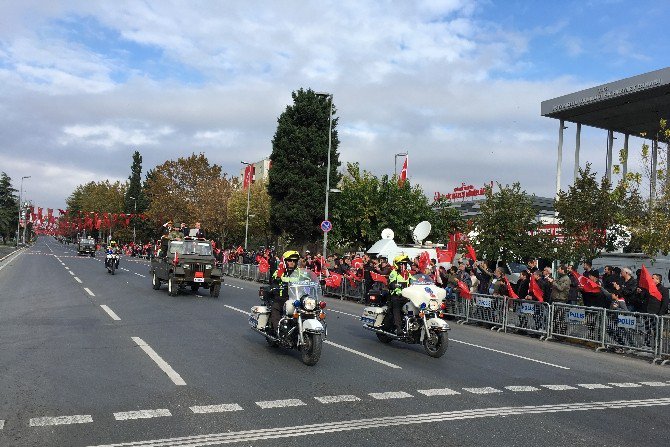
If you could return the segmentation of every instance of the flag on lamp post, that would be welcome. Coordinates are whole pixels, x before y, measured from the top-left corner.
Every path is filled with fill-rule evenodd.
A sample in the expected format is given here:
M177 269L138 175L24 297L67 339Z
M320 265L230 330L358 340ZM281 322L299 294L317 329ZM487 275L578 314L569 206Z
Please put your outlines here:
M405 158L401 171L400 176L398 181L398 185L401 186L403 185L407 178L408 160L408 155L406 155Z
M244 174L243 189L246 189L245 190L250 186L254 179L255 171L255 166L251 164L247 164L245 168Z

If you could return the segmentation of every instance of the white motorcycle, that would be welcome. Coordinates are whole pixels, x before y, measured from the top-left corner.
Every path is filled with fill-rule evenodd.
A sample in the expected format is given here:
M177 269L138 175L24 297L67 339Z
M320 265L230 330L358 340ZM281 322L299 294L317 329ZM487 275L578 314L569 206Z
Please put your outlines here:
M448 332L450 328L444 317L446 291L435 285L432 279L427 275L420 274L413 276L410 280L410 285L402 290L402 296L409 300L402 308L403 321L402 326L404 330L400 335L392 332L394 328L392 311L390 302L380 302L364 308L361 320L364 324L365 329L375 332L379 340L385 344L395 340L410 344L422 344L427 354L432 357L439 358L444 354L448 346Z
M120 257L117 253L107 253L105 260L105 265L107 269L108 273L115 274L115 270L117 270L119 265L119 261Z
M321 298L321 289L316 275L308 271L300 271L296 269L292 275L294 282L287 282L288 297L284 305L283 314L279 324L279 328L273 328L270 320L272 296L278 291L281 286L273 287L261 287L259 294L265 304L260 306L252 306L249 321L252 329L264 336L270 346L280 346L300 351L302 363L311 366L316 364L320 358L323 341L327 335L324 309L327 305Z

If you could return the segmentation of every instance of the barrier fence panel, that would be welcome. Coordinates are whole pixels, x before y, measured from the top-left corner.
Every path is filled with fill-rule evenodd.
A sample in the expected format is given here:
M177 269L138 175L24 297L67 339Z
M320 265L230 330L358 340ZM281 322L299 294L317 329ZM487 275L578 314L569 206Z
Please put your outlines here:
M657 315L623 311L605 310L604 346L609 346L618 347L656 354L657 350L657 337L659 329L659 319Z
M550 338L557 336L595 342L603 344L603 335L605 316L605 309L601 308L578 306L557 303L553 305L553 311Z
M346 278L342 281L344 284L344 292L343 296L352 299L358 300L362 300L365 294L365 284L363 281L349 280Z
M447 293L446 297L444 301L446 308L443 313L447 315L463 318L467 318L468 314L467 308L468 304L468 300L462 297L459 294L451 292L453 293Z
M233 265L233 270L232 275L233 277L237 277L239 278L241 274L241 265L236 263L234 264Z
M663 360L663 364L670 362L670 316L664 316L659 318L660 322L660 328L659 332L658 357Z
M508 299L506 308L505 329L512 328L523 330L527 332L536 333L548 337L551 323L551 308L549 304L530 300Z
M487 323L495 325L504 326L505 306L506 297L478 294L472 294L470 301L467 307L467 321L474 321Z
M334 296L340 298L342 298L344 294L345 283L344 279L338 287L332 287L324 286L324 295L330 296Z

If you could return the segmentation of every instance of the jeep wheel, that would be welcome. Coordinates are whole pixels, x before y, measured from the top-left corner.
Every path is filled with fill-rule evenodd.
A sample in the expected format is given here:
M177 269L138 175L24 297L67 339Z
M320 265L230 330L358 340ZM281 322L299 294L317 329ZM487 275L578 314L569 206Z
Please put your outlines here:
M152 276L152 286L154 290L159 290L161 285L160 281L157 276L155 272L154 272Z
M171 296L177 296L178 291L178 287L175 280L174 276L170 275L168 279L168 295Z
M218 298L219 297L221 285L219 284L212 284L210 287L210 296L216 298Z

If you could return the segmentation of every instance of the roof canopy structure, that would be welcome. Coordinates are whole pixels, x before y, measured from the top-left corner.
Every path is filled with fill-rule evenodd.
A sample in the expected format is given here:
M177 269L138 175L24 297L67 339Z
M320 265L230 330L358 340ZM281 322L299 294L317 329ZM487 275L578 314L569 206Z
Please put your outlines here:
M670 67L644 74L605 84L542 102L540 115L634 136L653 138L659 130L660 119L670 119Z

